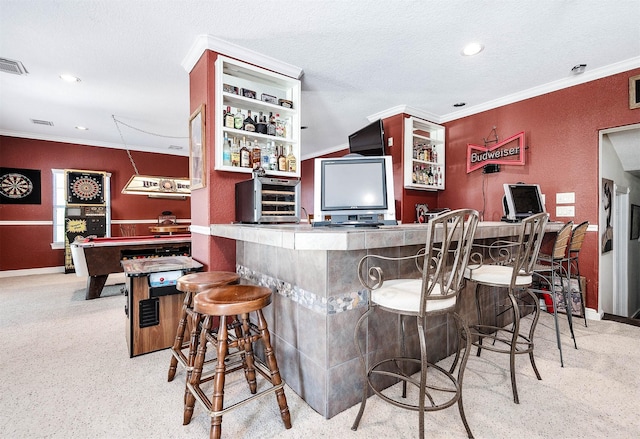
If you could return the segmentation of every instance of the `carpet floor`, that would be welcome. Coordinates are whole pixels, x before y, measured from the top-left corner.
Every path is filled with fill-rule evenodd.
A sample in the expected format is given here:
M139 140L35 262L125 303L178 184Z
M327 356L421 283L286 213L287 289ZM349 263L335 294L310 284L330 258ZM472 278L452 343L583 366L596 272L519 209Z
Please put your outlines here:
M208 438L210 419L198 404L190 425L182 426L184 370L179 370L175 380L169 383L166 378L170 355L167 349L129 359L125 337L126 317L124 312L125 298L119 293L124 277L113 276L100 299L84 301L85 280L74 275L57 274L6 278L0 283L0 338L4 341L0 362L0 438ZM466 371L463 390L465 410L470 427L477 439L548 438L603 438L626 439L637 437L640 427L640 327L609 321L577 321L575 326L578 349L574 349L565 319L560 319L565 367L560 367L553 317L543 312L536 334L536 361L543 380L537 381L526 356L516 359L520 405L513 404L506 356L485 351L478 359L472 352ZM290 389L285 387L294 428L285 431L274 396L268 396L229 413L223 417L223 438L417 438L417 414L384 403L376 396L370 397L358 431L350 429L358 409L357 405L328 420L318 414ZM426 438L466 438L457 407L426 415ZM241 378L230 381L224 395L232 400L246 390ZM445 366L451 358L441 361Z

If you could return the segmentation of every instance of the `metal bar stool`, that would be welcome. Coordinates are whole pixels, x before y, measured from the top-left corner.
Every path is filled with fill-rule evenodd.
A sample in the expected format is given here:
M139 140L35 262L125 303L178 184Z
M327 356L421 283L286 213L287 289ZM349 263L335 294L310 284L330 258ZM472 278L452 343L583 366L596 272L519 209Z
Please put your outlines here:
M589 226L589 221L584 221L574 228L569 245L566 264L569 278L575 277L577 280L578 287L581 303L581 311L585 321L585 328L587 325L586 309L585 298L586 293L582 288L579 264L579 254ZM572 292L569 296L572 302ZM569 305L566 312L570 311Z
M193 303L194 325L203 320L201 332L197 346L191 339L189 356L196 354L193 368L186 386L187 390L184 412L184 426L191 421L196 400L208 411L211 418L211 427L210 438L220 439L223 414L261 396L275 392L282 419L286 429L291 428L290 414L284 391L284 383L281 378L275 355L270 342L270 335L262 310L271 303L272 292L269 288L250 285L230 285L206 290L194 296ZM226 374L243 369L252 396L224 408L224 387ZM215 370L212 376L203 377L203 370L208 342L214 347L217 355ZM273 386L257 392L256 372ZM201 388L201 384L213 379L213 390L212 397L208 398ZM264 362L258 357L254 356L254 344L260 340L264 350ZM217 330L212 328L214 316L220 318ZM250 313L254 313L257 324L250 321ZM235 329L235 337L230 337L228 332L231 328Z
M419 437L424 438L425 413L445 409L456 404L468 437L474 438L464 414L462 399L462 384L464 372L470 350L470 334L466 323L456 312L457 301L464 282L464 274L469 258L478 220L478 212L470 209L461 209L437 216L428 222L426 246L414 255L401 257L391 257L380 255L365 255L358 264L358 274L361 284L370 292L368 308L355 325L354 339L363 367L363 393L359 411L351 428L356 431L363 416L370 389L384 401L401 408L418 412ZM427 323L433 316L451 315L455 319L457 340L455 360L449 370L428 362ZM402 323L401 328L402 338L400 352L371 363L376 354L370 352L368 334L364 336L360 332L366 320L366 330L376 332L382 316L377 310L395 314ZM388 272L391 267L405 265L407 261L415 264L413 271L418 278L386 279L394 276ZM410 356L405 351L405 336L417 334L420 352ZM390 384L390 380L403 382L402 396L398 396L382 391ZM417 401L407 401L407 383L417 391ZM417 325L409 330L406 326L414 317ZM393 337L387 333L380 340ZM458 362L458 373L454 374ZM377 345L376 349L385 348Z
M219 271L213 271L209 272L201 272L188 274L181 277L177 280L176 288L180 291L186 293L177 330L174 344L171 348L171 352L172 356L168 373L168 381L170 382L174 379L177 369L178 362L183 367L188 368L188 365L194 363L184 356L183 350L189 347L189 341L184 342L184 335L188 325L187 322L192 313L192 306L193 296L198 293L210 288L231 284L237 284L240 278L239 274L233 272ZM198 337L197 328L192 328L192 336Z
M515 355L528 354L533 369L537 379L542 380L534 360L534 346L533 337L539 316L540 306L537 297L530 289L534 265L537 259L549 216L547 212L526 217L521 223L517 241L511 242L499 241L488 247L488 255L473 254L465 278L476 283L476 307L478 314L478 324L468 326L474 339L473 344L478 348L477 357L484 349L509 355L509 361L513 397L515 404L519 403L515 371ZM509 309L513 312L513 325L509 328L485 322L482 311L480 296L482 286L491 287L490 290L499 289L506 290ZM529 306L533 309L533 319L528 333L522 333L520 329L521 311L520 306L528 297L531 302ZM493 345L483 344L484 337L495 340ZM492 263L484 263L485 258L489 259ZM481 256L482 261L477 260L475 256Z

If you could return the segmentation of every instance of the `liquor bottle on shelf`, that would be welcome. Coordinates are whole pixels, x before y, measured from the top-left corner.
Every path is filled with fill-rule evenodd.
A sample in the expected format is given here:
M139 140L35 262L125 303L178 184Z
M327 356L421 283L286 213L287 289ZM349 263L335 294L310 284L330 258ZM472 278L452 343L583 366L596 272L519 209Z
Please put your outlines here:
M442 174L440 167L438 167L438 174L439 178L438 179L441 186L444 185L444 182Z
M414 163L413 165L412 174L412 181L414 184L417 183L417 167Z
M431 166L430 165L427 171L427 184L429 185L433 185L433 174L431 170Z
M278 166L278 171L287 171L287 161L285 156L283 152L283 147L282 145L278 145L278 156L277 160Z
M276 126L276 136L279 137L284 137L284 125L282 120L280 119L279 114L276 114L275 120Z
M251 115L251 110L247 110L247 116L243 122L243 129L246 131L251 132L255 132L255 124L254 120Z
M254 169L258 169L261 165L262 160L261 153L261 149L258 142L256 141L253 146L252 150L251 151L251 156L252 168Z
M226 133L225 133L223 145L223 165L228 166L232 165L231 164L231 145Z
M276 147L274 141L270 141L269 154L269 169L272 170L277 170L278 168L278 159Z
M247 146L245 138L243 136L243 140L241 141L240 156L240 167L250 168L251 166L251 156L249 148Z
M294 154L293 153L293 149L292 145L289 145L289 149L288 154L286 159L287 163L287 171L292 172L296 172L297 164L297 160Z
M231 166L235 167L239 167L240 165L240 148L237 142L235 137L234 136L231 148Z
M261 155L261 165L262 167L265 171L270 170L270 149L271 147L269 142L266 142L265 146L262 148Z
M272 112L270 112L269 117L269 122L267 126L267 134L270 135L275 136L276 134L276 123L275 118Z
M259 116L256 122L255 127L257 133L263 134L267 134L267 125L265 116L263 116L262 112L259 112Z
M240 108L238 108L236 113L234 117L234 128L239 130L243 128L243 125L244 117L241 112Z
M234 116L231 112L231 110L229 106L226 107L226 112L224 116L224 127L230 128L234 128Z

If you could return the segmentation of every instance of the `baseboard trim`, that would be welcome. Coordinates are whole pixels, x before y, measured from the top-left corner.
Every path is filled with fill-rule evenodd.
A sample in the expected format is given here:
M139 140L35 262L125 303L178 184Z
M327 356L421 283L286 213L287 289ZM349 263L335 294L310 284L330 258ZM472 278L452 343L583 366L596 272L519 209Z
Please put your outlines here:
M587 321L588 320L602 320L604 313L601 313L594 309L590 308L586 308L585 311Z
M64 273L65 271L64 265L57 267L48 267L28 269L12 270L8 270L0 271L0 278L14 277L21 276L27 276L34 275L47 274Z

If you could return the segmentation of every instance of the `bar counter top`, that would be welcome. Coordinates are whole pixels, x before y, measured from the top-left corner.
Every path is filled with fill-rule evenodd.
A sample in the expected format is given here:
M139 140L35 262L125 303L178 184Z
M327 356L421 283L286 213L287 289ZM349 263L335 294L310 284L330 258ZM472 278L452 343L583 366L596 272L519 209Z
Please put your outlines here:
M294 250L354 250L380 248L424 244L426 240L426 224L401 224L393 226L381 226L377 228L340 226L324 227L313 227L305 222L298 224L214 224L210 225L211 235L240 241L256 243ZM492 222L479 222L476 232L475 239L487 239L517 235L520 227L520 223ZM556 232L562 227L563 223L559 222L548 222L546 232Z

